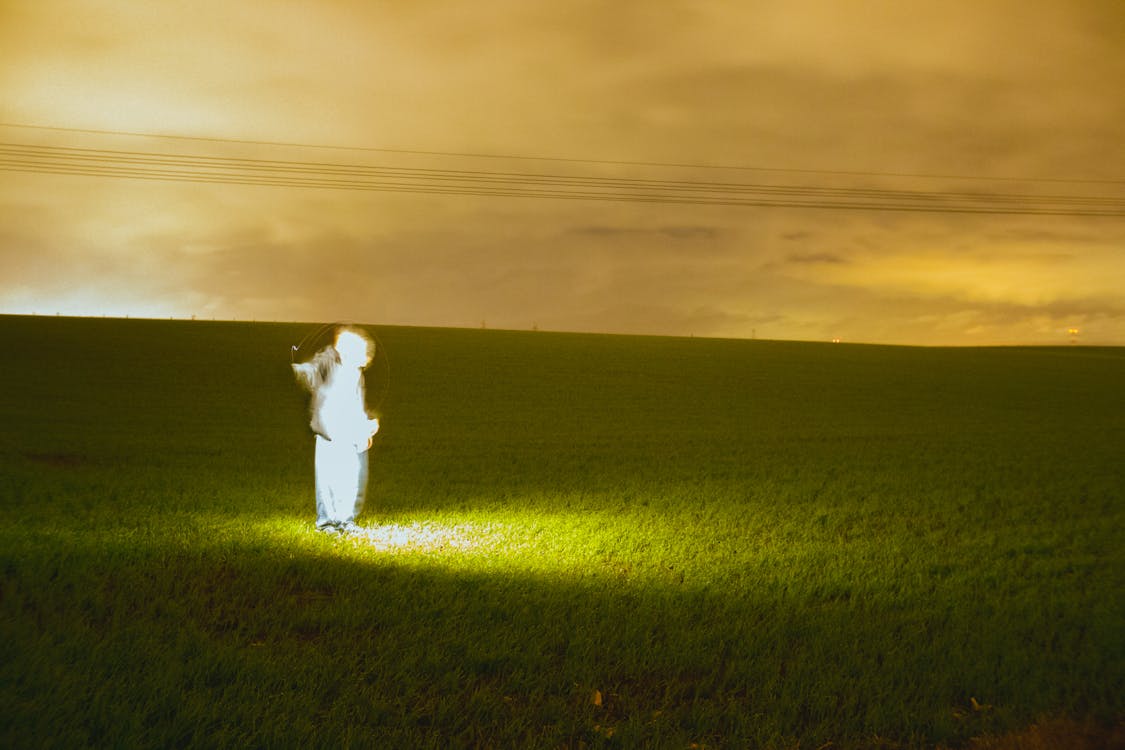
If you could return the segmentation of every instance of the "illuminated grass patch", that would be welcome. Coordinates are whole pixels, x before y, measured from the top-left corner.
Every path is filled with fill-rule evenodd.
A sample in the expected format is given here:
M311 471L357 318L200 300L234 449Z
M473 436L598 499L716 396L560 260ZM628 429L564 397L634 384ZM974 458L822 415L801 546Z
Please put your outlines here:
M343 542L358 547L364 547L380 551L415 552L472 551L495 546L496 534L491 528L471 525L457 526L446 526L429 523L416 522L409 524L383 524L365 527L340 535Z

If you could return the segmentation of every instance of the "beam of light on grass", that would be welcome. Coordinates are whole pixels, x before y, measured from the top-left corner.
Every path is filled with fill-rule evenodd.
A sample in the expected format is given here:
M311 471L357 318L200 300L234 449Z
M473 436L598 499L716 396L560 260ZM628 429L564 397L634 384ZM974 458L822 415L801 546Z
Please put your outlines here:
M446 550L463 552L492 547L497 541L498 535L494 527L479 525L449 525L416 522L408 524L384 524L367 527L358 527L340 536L355 545L383 551L402 552L433 552Z

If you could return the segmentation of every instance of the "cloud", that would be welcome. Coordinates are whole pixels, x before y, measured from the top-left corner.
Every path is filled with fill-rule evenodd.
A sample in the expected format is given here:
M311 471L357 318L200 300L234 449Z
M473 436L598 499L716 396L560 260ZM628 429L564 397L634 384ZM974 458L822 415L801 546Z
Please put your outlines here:
M571 230L572 234L606 238L637 237L656 237L677 240L715 240L721 235L721 228L710 226L664 226L651 228L639 227L605 226L594 225L576 227Z
M5 131L7 136L71 146L201 153L220 156L631 179L854 188L1121 195L1119 184L917 179L875 173L949 173L977 177L1084 177L1120 180L1119 131L1125 116L1125 59L1119 2L1096 0L1034 5L1008 0L961 4L875 0L855 9L809 0L735 3L679 0L658 4L489 0L474 4L337 2L305 5L206 2L185 7L106 1L92 12L47 1L4 5L0 32L0 84L5 90L5 118L66 126L160 131L230 138L604 160L593 163L291 148ZM1125 273L1121 221L740 208L225 186L6 173L0 191L0 309L59 305L74 310L316 320L346 318L393 323L541 328L786 338L982 343L1041 338L1063 319L1074 318L1123 342L1118 296ZM622 164L628 161L714 164L732 168L707 170Z
M796 264L842 264L850 262L839 254L827 252L815 252L813 253L798 253L786 255L786 262Z

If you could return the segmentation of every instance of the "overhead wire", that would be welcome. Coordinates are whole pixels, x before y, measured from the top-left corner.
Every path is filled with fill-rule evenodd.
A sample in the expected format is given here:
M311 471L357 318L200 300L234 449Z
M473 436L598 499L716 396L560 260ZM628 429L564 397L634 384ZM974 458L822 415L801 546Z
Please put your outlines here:
M832 176L882 177L1001 182L1095 184L1125 185L1125 179L1110 179L1063 177L1024 177L1009 175L992 176L859 170L835 170L705 163L604 159L555 156L426 150L277 141L118 130L78 128L32 124L0 122L0 128L4 128L166 140L359 152L370 152L417 156L428 156L519 161L536 161L617 166L786 173Z
M474 169L443 169L372 164L267 159L119 149L102 149L20 143L0 143L0 169L35 173L218 184L487 197L535 198L698 205L985 214L1094 217L1125 217L1125 198L1110 196L951 190L915 190L799 184L787 184L563 174L540 171L501 171Z

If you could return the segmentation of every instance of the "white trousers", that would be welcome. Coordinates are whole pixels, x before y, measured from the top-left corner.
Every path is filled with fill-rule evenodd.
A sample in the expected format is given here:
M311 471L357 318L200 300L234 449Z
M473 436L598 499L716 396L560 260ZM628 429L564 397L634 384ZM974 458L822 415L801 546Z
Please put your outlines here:
M315 485L317 512L317 528L346 524L352 522L362 509L367 484L368 457L366 451L357 452L355 444L338 441L330 441L316 434L315 455Z

